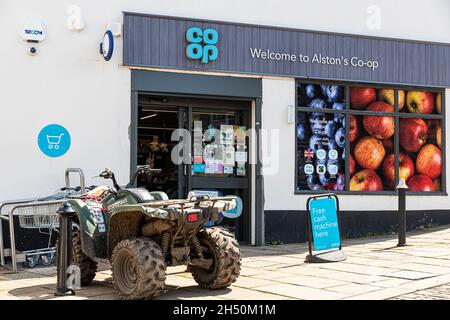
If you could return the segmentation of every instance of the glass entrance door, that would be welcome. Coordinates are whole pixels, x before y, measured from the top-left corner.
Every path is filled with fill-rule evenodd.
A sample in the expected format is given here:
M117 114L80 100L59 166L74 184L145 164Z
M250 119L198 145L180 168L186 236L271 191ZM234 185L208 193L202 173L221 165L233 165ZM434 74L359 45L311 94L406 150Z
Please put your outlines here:
M137 165L148 165L152 168L162 170L158 173L138 176L137 185L152 191L162 191L166 193L170 199L184 197L185 192L183 167L172 161L171 153L176 144L172 139L173 132L179 128L186 127L186 112L184 107L176 106L163 106L153 103L146 103L142 100L138 114L138 130Z
M249 163L249 140L246 135L250 124L249 118L251 102L197 99L173 97L157 97L149 95L140 95L139 100L138 123L138 147L137 164L147 164L154 168L162 169L160 173L148 179L144 176L137 184L150 190L158 190L166 192L170 198L187 198L189 191L206 192L219 195L237 195L243 200L243 212L240 218L234 220L223 217L220 225L225 226L235 232L238 239L245 242L250 242L251 186L251 167ZM184 144L178 157L184 158L185 162L176 164L173 160L173 152L178 152L176 148L180 143ZM181 137L175 134L177 129L184 129L187 137Z
M220 103L199 103L191 104L190 111L190 126L192 141L192 162L188 170L189 174L187 189L199 192L211 192L218 195L237 195L243 200L244 208L243 213L239 219L228 219L224 217L220 224L234 231L239 239L249 239L250 211L250 184L251 172L249 164L249 143L246 132L249 128L249 108L232 102L229 106L225 100Z
M247 177L248 167L248 163L247 159L248 149L246 136L248 112L240 110L220 110L194 109L192 112L192 125L191 130L193 138L193 146L192 150L193 158L193 185L201 185L202 179L196 179L205 177L212 178L243 178Z

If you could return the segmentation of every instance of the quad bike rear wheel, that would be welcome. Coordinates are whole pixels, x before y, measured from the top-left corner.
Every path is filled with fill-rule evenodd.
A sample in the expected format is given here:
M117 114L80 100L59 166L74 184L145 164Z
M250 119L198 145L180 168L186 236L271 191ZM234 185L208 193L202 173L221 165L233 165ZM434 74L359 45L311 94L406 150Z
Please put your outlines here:
M213 259L213 264L209 270L200 267L190 266L190 270L194 279L201 288L210 289L220 289L230 286L238 277L240 273L241 261L241 257L238 243L233 235L226 229L219 227L215 227L201 230L197 235L202 248L202 254L205 259Z
M96 262L83 253L82 248L80 230L76 230L72 232L72 260L71 264L80 267L80 282L82 286L86 286L90 285L95 277L97 269L97 262ZM56 262L58 255L58 246L59 238L56 243Z
M111 260L112 264L113 280L115 289L119 292L124 299L149 299L153 297L163 289L166 277L165 276L166 268L160 247L153 241L147 238L137 238L124 240L118 243L113 251Z

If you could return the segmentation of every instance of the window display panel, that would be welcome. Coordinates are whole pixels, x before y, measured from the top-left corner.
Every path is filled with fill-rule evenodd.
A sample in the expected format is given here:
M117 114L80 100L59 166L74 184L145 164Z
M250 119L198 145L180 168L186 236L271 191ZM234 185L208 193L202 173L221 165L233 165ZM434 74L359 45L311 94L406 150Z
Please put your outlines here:
M218 176L225 177L238 176L243 177L247 176L248 153L247 148L247 128L241 125L243 122L243 111L239 111L201 112L192 112L193 122L193 161L192 170L194 176Z
M371 103L377 100L377 89L370 87L350 87L349 91L350 109L359 110L367 110ZM392 105L394 105L393 103L392 101Z
M297 176L298 177L297 186L297 190L345 190L345 128L341 126L343 122L336 122L337 119L334 114L317 113L300 111L297 115L298 119L297 128L297 141L298 145L297 150L298 169Z
M420 117L421 114L425 115L428 114L442 114L442 94L425 91L409 90L407 91L399 90L399 111L403 113L412 113L416 114ZM400 108L400 102L404 102L401 100L404 100L405 107Z
M442 133L444 125L443 110L443 93L423 90L350 85L343 86L303 83L299 81L297 87L297 180L296 191L320 190L350 191L370 193L383 192L394 192L400 178L404 178L411 192L446 192L443 182L442 145ZM326 154L329 148L328 143L337 146L342 164L338 165L338 176L328 180L326 175L321 178L318 172L318 161L328 162L328 158L321 160L317 159L318 155ZM346 169L344 159L348 156L348 165ZM347 91L349 95L347 102L345 96Z
M356 115L350 115L350 128L349 132L350 146L350 178L349 187L350 191L372 191L393 190L395 181L395 165L394 142L393 137L395 133L395 118L388 116L376 116L368 115L364 116Z
M345 110L345 87L336 85L305 84L301 84L301 85L297 87L297 98L298 106L302 106L316 109Z
M399 123L399 133L400 155L408 159L408 166L413 173L411 176L404 177L408 186L408 191L421 192L433 192L442 191L441 183L442 177L442 127L443 123L441 120L433 119L409 118L400 118ZM400 162L400 173L404 167Z
M395 112L395 89L390 89L367 87L349 87L350 97L350 109L353 110L376 112L391 113ZM399 107L404 104L404 91L403 93L403 102L399 101ZM400 95L400 89L399 92Z

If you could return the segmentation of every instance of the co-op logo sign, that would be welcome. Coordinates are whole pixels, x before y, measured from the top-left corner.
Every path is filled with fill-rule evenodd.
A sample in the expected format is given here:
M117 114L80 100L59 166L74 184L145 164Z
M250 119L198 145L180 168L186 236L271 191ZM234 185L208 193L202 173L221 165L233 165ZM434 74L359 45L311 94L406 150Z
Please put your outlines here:
M202 30L201 28L195 27L190 27L186 32L186 39L188 43L186 50L186 56L190 59L196 60L200 60L201 63L205 64L218 58L218 52L217 43L219 39L218 34L216 30L210 28Z

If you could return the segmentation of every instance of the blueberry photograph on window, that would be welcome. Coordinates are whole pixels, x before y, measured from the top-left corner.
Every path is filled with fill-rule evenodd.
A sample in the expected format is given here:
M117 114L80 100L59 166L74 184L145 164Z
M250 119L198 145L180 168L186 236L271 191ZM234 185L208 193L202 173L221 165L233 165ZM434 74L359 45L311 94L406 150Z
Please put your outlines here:
M298 105L308 109L306 112L298 111L297 116L296 139L297 137L297 171L297 190L345 190L345 114L335 112L345 110L344 87L332 85L302 84L298 89Z

